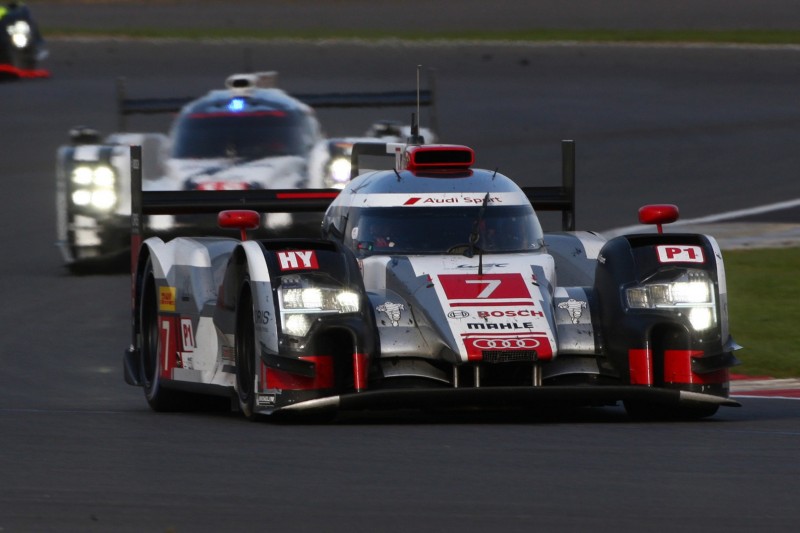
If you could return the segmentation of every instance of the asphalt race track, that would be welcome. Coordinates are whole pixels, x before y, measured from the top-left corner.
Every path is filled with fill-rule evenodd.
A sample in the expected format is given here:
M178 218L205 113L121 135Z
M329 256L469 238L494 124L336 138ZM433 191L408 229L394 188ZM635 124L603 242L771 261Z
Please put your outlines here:
M779 398L741 398L742 408L723 408L711 420L695 423L631 423L620 408L502 416L439 416L347 417L336 426L252 424L233 414L214 412L155 414L148 409L140 390L124 385L120 358L129 341L129 278L124 274L75 277L66 274L54 245L54 154L72 126L85 123L106 132L115 130L115 78L125 76L131 95L195 95L220 85L228 74L243 69L278 69L285 89L299 92L413 87L416 65L434 69L439 100L436 117L441 140L474 146L479 164L516 177L524 184L556 184L560 173L559 140L575 139L578 152L578 227L603 230L635 223L637 207L648 202L676 202L687 218L800 198L797 147L800 143L800 49L764 47L516 46L477 44L421 45L337 43L216 43L51 40L51 79L0 85L0 159L3 260L0 267L4 340L0 352L0 532L40 531L404 531L794 531L800 518L800 402ZM326 111L319 115L330 134L361 133L377 113ZM133 119L132 128L166 127L167 118Z

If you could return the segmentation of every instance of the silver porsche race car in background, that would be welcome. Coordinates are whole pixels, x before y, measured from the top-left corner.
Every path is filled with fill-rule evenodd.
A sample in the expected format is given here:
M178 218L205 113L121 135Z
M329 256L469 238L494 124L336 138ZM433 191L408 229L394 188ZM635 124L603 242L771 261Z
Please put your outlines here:
M128 255L128 219L130 215L130 188L128 146L144 145L143 189L148 190L227 190L317 188L334 186L340 178L338 156L343 146L352 145L353 139L326 139L315 113L314 108L349 107L433 106L433 93L429 91L398 91L375 93L323 93L290 95L276 86L277 74L273 72L234 74L226 80L225 88L213 90L201 98L128 98L123 82L118 83L120 131L102 139L98 132L86 127L76 127L70 132L71 143L58 149L56 169L57 213L57 242L65 262L74 272L102 264L106 260ZM178 112L168 133L127 133L126 119L129 115ZM299 235L307 235L296 215L273 213L267 216L269 225ZM148 218L153 229L171 231L181 224L171 215ZM390 123L386 122L375 142L386 142ZM402 132L402 126L391 127L395 135ZM314 233L319 228L315 218Z
M343 190L140 192L134 170L133 206L132 337L123 361L126 382L143 388L147 402L155 411L181 409L193 393L228 396L247 418L286 414L325 414L351 410L517 408L540 406L606 406L622 402L630 415L637 418L700 418L713 415L721 405L739 405L729 398L729 368L737 362L728 323L725 273L721 252L712 236L661 232L662 225L678 219L675 205L650 205L640 209L640 222L658 225L659 232L619 236L607 241L594 233L574 230L574 144L566 142L562 186L521 188L499 172L473 168L474 154L469 147L449 145L366 144L353 147L353 178ZM219 226L239 231L239 238L207 237L149 238L143 241L140 222L144 215L198 211L218 212ZM258 236L262 212L322 210L333 199L322 218L322 239L277 239ZM359 157L365 154L393 157L394 168L360 173ZM537 215L540 210L562 211L562 231L544 233ZM132 158L136 168L142 152L135 147Z

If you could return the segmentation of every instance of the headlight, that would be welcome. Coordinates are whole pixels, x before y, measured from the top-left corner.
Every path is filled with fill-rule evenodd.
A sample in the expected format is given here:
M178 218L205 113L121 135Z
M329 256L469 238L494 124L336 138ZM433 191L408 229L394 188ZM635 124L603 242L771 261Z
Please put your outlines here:
M278 293L279 302L282 318L283 332L290 335L302 337L306 335L317 315L359 312L360 308L360 298L358 293L342 288L313 286L311 282L298 276L288 276L282 281L282 286Z
M347 158L335 158L330 164L330 176L334 187L340 188L350 180L351 164Z
M625 292L628 306L632 309L660 309L675 310L686 313L693 328L698 332L709 328L716 324L716 309L713 284L706 271L692 269L686 271L673 281L648 283L635 287L627 288Z
M91 186L107 188L113 188L115 183L115 174L112 168L106 165L99 165L95 166L85 165L77 165L72 172L72 182L77 185L86 186Z
M75 189L72 194L72 200L75 205L85 207L89 206L101 210L107 210L116 205L118 199L115 191L116 177L113 169L106 165L91 166L87 165L79 165L74 168L71 175L71 179Z
M7 27L8 34L10 35L12 43L18 48L24 48L29 44L31 32L30 26L27 21L20 20Z
M359 296L351 291L334 288L312 288L296 288L282 289L281 293L282 307L286 310L316 312L335 312L342 313L357 312L359 308Z

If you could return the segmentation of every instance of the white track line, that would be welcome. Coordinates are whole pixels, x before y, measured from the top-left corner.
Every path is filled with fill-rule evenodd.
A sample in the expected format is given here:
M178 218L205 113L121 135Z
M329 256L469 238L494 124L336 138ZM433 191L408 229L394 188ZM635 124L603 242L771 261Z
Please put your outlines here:
M687 219L679 220L671 224L670 227L703 224L718 222L770 212L800 207L800 198L743 209L725 212L692 219ZM633 225L609 230L603 233L607 236L613 236L636 232L654 228L652 225Z

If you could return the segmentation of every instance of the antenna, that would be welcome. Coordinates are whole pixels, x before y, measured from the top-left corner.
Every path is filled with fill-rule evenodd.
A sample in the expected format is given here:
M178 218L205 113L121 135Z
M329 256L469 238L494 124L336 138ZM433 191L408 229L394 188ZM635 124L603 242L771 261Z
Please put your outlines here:
M421 65L419 64L417 65L416 80L416 90L417 108L416 112L418 119L420 116L420 75Z
M419 133L418 119L420 111L420 70L422 65L417 65L416 88L416 113L412 112L411 127L411 134L407 141L408 144L419 145L426 143L424 139Z

